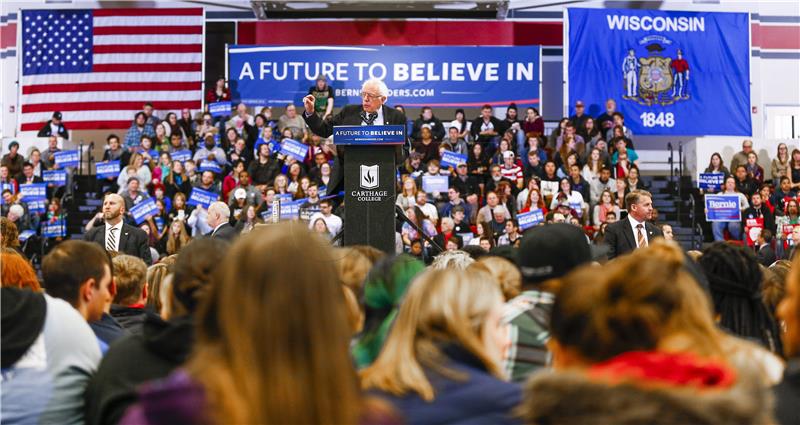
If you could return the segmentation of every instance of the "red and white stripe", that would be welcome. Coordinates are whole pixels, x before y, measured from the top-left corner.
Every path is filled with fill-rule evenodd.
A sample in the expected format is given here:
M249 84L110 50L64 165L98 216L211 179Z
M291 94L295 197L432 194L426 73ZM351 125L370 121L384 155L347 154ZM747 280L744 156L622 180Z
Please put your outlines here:
M203 101L202 80L204 13L203 8L163 8L159 9L111 9L93 10L93 61L92 72L36 75L23 76L21 99L21 131L37 131L51 118L53 111L61 111L66 127L71 130L102 129L128 129L136 112L140 111L145 102L150 102L161 118L169 111L179 112L183 108L199 110Z

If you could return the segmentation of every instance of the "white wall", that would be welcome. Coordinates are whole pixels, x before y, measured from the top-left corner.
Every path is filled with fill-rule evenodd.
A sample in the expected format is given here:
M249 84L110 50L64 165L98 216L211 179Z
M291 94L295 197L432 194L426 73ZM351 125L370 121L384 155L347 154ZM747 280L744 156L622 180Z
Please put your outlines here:
M744 138L723 137L705 137L695 139L684 145L684 152L685 174L691 176L696 181L708 165L712 154L716 152L722 156L724 164L728 167L734 154L740 151ZM794 149L800 149L800 140L781 140L754 138L753 143L754 150L758 156L760 166L764 167L765 179L771 179L770 169L772 160L776 158L777 148L780 143L786 143L790 153Z

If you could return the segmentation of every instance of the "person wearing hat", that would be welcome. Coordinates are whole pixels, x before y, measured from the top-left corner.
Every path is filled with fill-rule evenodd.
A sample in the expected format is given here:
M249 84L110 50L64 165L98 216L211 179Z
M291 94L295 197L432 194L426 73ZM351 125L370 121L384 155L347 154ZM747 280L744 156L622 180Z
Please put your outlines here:
M586 121L589 117L589 115L585 114L585 106L583 100L577 100L575 103L575 114L569 118L569 122L573 124L576 129L584 129Z
M69 139L69 135L68 131L64 125L62 121L62 113L58 111L53 113L51 120L45 123L43 127L39 131L37 134L37 137L45 137L56 136L61 137L65 139Z
M520 164L516 160L514 152L509 150L502 153L503 162L500 168L502 177L512 182L519 191L524 187L524 179L523 170Z
M323 120L327 118L332 114L334 103L334 90L328 85L327 78L324 74L321 74L316 77L315 85L309 88L308 95L312 95L314 98L314 112Z
M521 294L506 303L504 311L504 322L508 324L511 344L507 351L504 366L507 375L514 381L519 382L523 381L534 372L543 368L548 364L550 356L547 349L549 319L554 300L554 279L560 278L579 266L590 262L592 257L590 247L582 229L568 224L556 223L532 228L525 232L518 252L517 263L523 278Z
M19 148L19 143L16 141L12 141L9 145L9 152L0 159L0 165L8 167L9 178L15 179L23 175L22 174L25 160L18 152Z

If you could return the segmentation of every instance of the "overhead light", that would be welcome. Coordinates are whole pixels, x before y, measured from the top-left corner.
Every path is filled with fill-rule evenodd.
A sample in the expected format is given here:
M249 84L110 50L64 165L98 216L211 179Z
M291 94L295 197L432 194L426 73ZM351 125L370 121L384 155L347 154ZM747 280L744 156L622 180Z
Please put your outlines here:
M470 10L478 8L478 4L474 2L459 2L457 3L438 3L433 5L433 9L448 10Z
M296 10L321 9L328 8L328 4L320 2L288 2L284 4L286 8Z

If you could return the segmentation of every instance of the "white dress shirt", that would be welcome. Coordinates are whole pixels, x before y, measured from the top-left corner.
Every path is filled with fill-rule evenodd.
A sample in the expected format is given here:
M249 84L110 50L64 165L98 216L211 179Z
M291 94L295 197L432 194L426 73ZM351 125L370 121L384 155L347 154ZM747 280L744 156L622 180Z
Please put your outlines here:
M637 227L640 223L642 226L642 231L644 238L649 246L649 240L646 226L645 222L640 222L635 219L629 214L628 217L629 221L630 221L635 241L637 245L637 248L639 248L638 231L639 230Z
M105 222L106 231L105 236L104 247L109 246L109 239L108 239L111 229L115 229L114 232L114 251L119 252L119 247L121 236L121 231L123 223L121 219L117 224L112 226Z

